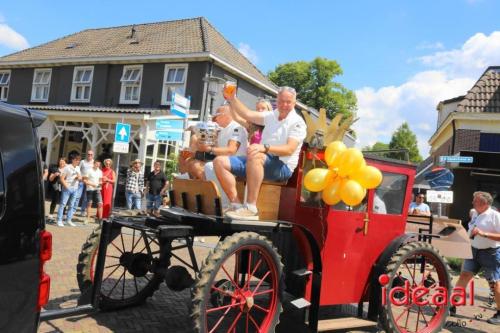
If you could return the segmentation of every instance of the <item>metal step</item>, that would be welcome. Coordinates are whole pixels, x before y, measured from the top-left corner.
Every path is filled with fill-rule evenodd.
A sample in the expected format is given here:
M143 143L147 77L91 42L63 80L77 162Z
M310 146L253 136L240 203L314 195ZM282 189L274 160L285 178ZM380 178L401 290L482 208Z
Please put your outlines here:
M312 274L312 271L306 269L306 268L303 268L299 269L292 271L292 274L297 275L295 276L302 277L307 276Z
M318 321L318 332L323 332L337 330L343 330L353 328L365 327L372 326L376 326L377 322L372 321L359 318L355 317L347 317L343 318L332 319L322 320Z
M310 306L311 304L310 302L303 298L299 298L289 302L297 308L300 309L305 308Z

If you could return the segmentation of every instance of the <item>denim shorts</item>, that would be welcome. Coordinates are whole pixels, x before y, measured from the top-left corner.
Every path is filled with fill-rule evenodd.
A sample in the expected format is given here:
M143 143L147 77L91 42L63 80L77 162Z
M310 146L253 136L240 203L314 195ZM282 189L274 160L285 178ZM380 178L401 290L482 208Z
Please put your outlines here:
M497 248L479 249L472 247L473 259L464 259L462 270L476 274L483 268L485 278L491 282L495 282L500 281L500 247Z
M92 202L98 204L102 204L103 202L101 192L101 190L89 190L87 191L86 192L87 202Z
M266 154L266 160L264 164L264 180L279 182L287 181L291 177L292 173L288 166L281 161L278 156L270 154ZM229 159L231 168L231 172L237 177L246 178L246 172L247 156L230 156Z

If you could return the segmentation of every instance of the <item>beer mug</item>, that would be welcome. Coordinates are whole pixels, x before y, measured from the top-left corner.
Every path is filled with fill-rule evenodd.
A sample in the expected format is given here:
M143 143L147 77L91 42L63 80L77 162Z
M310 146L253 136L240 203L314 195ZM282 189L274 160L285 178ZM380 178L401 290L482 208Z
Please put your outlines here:
M226 81L225 85L224 86L224 98L226 99L235 95L237 86L235 81Z
M201 122L196 125L196 134L198 138L198 143L210 146L215 146L217 143L219 128L218 124L210 121L208 122Z

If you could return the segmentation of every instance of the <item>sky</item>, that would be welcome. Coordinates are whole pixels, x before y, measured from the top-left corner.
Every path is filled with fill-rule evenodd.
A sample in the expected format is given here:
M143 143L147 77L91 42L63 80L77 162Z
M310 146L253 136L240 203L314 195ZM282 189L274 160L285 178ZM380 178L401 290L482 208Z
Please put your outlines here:
M435 130L437 115L436 107L439 101L465 94L489 65L500 65L500 0L392 0L365 1L311 0L194 1L188 0L179 1L145 0L141 2L125 0L89 0L82 2L51 0L46 1L24 0L11 1L1 0L0 13L0 56L31 47L86 29L162 21L176 19L204 16L234 45L252 61L262 72L267 73L279 64L322 57L338 61L344 72L337 80L356 93L358 100L358 120L354 126L358 136L357 146L361 148L379 141L388 143L394 130L406 120L417 136L421 154L425 157L429 151L428 140Z

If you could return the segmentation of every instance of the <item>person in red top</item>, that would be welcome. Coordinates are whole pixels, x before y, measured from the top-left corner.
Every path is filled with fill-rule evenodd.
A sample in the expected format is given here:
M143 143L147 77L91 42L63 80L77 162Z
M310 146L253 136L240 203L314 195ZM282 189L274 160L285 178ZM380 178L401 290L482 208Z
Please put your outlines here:
M103 204L102 213L102 218L108 218L110 215L112 207L112 203L113 195L114 185L116 181L116 174L112 168L113 162L110 158L104 160L104 166L102 169L102 184L101 191Z

